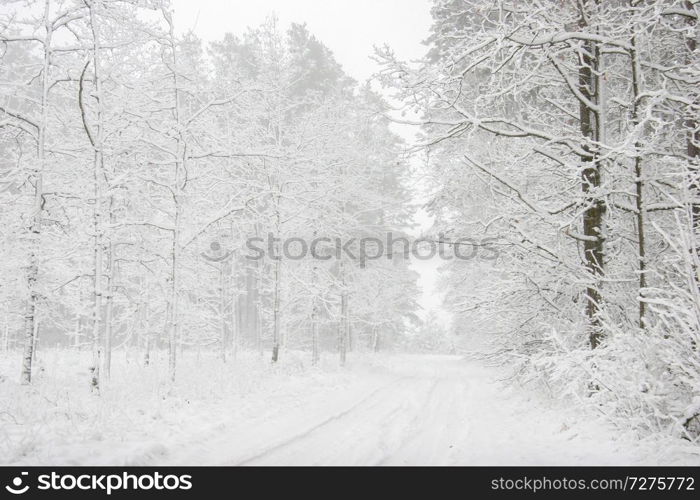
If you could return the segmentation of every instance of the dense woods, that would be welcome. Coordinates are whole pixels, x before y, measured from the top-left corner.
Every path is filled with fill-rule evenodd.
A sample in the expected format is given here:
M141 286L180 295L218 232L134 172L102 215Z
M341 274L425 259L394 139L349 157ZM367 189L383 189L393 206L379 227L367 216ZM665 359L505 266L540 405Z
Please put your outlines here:
M287 346L309 350L315 363L321 350L338 350L342 362L349 348L373 349L396 340L415 309L415 277L404 261L376 261L362 267L348 259L278 259L281 247L254 260L246 242L252 238L272 239L295 255L294 244L318 235L348 239L363 234L381 234L404 225L408 216L401 142L390 132L381 97L347 77L328 49L300 24L282 30L272 16L264 26L206 45L192 34L177 35L176 18L168 2L42 0L35 2L8 2L1 22L2 62L1 121L2 175L2 281L0 289L4 326L4 348L23 348L22 380L31 382L34 348L57 345L94 350L91 380L96 391L110 375L111 352L117 345L139 349L148 364L153 350L167 349L170 377L176 377L178 351L203 347L218 349L224 361L240 348L270 352L275 362Z
M54 352L51 377L81 381L65 392L102 417L100 403L121 405L118 387L149 380L141 402L191 405L179 390L253 392L286 369L312 376L328 369L345 384L354 360L376 378L362 387L378 421L391 420L415 403L417 423L450 414L445 428L457 436L468 408L462 394L494 398L487 388L463 379L473 359L498 365L508 391L530 390L564 402L607 426L642 438L662 437L696 450L700 429L700 62L698 40L699 2L689 0L430 0L432 24L422 60L405 61L385 45L370 55L378 71L368 82L356 82L305 24L282 26L273 14L261 25L208 42L184 30L170 0L0 0L0 362L11 358L17 383L3 402L0 386L0 422L15 409L29 421L42 396L42 354ZM372 259L352 257L361 240L387 241L387 237L451 248L466 244L479 258L443 258L436 293L445 301L433 310L422 310L421 269L393 245L371 249ZM449 354L385 362L377 351ZM431 220L424 232L416 213L420 204ZM76 372L57 373L74 359ZM23 430L24 420L11 414L12 424ZM337 423L342 413L317 419ZM237 386L222 374L237 373ZM452 434L442 441L452 450Z
M700 77L697 44L698 4L690 1L539 1L535 2L438 0L432 5L433 25L427 61L419 67L397 60L389 50L382 53L384 82L421 117L424 133L422 147L429 153L436 232L498 236L502 253L496 265L487 269L452 262L447 270L448 303L456 318L455 328L493 334L497 345L493 355L513 366L513 377L540 382L556 395L567 395L585 402L614 422L646 432L669 432L692 440L697 436L700 405L698 231L700 201L698 189Z

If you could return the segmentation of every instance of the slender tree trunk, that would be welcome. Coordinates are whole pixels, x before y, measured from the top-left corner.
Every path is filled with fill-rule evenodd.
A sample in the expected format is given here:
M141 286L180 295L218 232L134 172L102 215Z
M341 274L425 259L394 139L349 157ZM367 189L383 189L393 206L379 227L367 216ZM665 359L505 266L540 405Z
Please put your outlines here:
M40 240L43 209L43 176L46 160L46 135L48 116L48 96L50 85L49 76L52 52L51 51L53 25L50 21L50 0L45 0L44 15L45 36L43 42L44 56L41 77L41 94L40 101L41 115L38 125L37 164L33 172L34 182L34 195L31 220L29 231L29 242L28 263L26 276L27 294L26 310L24 320L24 343L23 360L21 372L21 380L23 384L31 384L35 325L39 295L37 287Z
M647 286L646 265L646 247L645 228L646 210L644 200L644 181L643 160L640 153L642 145L640 141L635 141L635 149L634 168L635 182L636 228L638 243L639 300L638 319L640 328L645 329L646 305L644 294ZM630 52L632 81L632 126L635 128L639 126L640 120L639 114L640 98L642 92L640 80L641 76L636 36L633 32L630 42L632 48Z
M106 289L106 298L104 340L104 378L108 380L111 375L112 345L113 329L113 308L115 261L113 253L113 246L110 242L108 249L108 269Z
M340 365L344 366L346 362L348 343L349 326L348 311L348 296L346 288L344 263L341 259L339 269L341 288L341 301L340 320L338 326L338 346Z
M311 266L311 289L313 294L311 298L311 365L316 367L321 359L321 349L319 345L318 330L318 300L315 294L318 292L318 263L314 257L312 268ZM312 241L316 240L317 235L317 231L314 229Z
M273 363L277 362L279 357L280 337L280 296L281 262L281 256L278 254L274 264L274 271L273 310L273 327L272 350L272 361Z
M225 285L225 262L222 262L219 268L219 305L220 327L221 357L223 363L227 363L227 351L226 318L226 308Z
M117 270L117 260L115 254L115 247L110 237L107 246L107 261L105 318L104 335L104 352L103 371L104 378L108 380L111 375L112 347L113 339L113 316L115 285ZM108 218L110 223L114 223L114 216L113 207L114 199L110 194L108 204Z
M311 339L312 343L311 348L311 364L314 366L318 365L320 358L320 354L318 322L318 301L315 295L312 296L311 313ZM318 267L315 259L314 261L312 271L312 281L311 288L314 294L317 290L317 281ZM315 230L313 235L315 241L316 235Z
M40 323L39 319L37 317L34 324L34 331L33 340L34 344L33 346L32 353L33 357L32 362L35 363L37 359L37 351L39 343Z
M278 362L280 345L280 331L281 313L280 309L281 297L281 289L282 257L279 242L281 235L280 200L279 185L277 185L278 193L276 197L276 227L275 227L277 239L275 242L275 255L271 256L274 258L273 293L273 328L272 351L272 363Z
M144 366L149 366L150 364L150 360L151 346L152 342L150 334L148 334L146 338L146 341L144 357Z
M100 367L102 363L102 348L103 350L101 331L102 289L101 290L102 278L103 258L101 228L100 201L102 197L101 190L98 186L101 184L100 177L98 155L96 154L94 182L95 180L95 201L93 218L94 222L93 226L95 233L94 237L93 260L93 295L92 328L93 356L92 377L91 383L93 388L99 392L100 387Z
M275 235L278 239L275 243L274 281L273 300L273 325L272 360L273 363L277 362L279 357L280 342L281 312L280 308L281 300L282 258L279 240L282 236L281 231L281 200L282 188L281 175L282 171L281 160L276 163L277 170L274 174L274 187L276 191L274 199L275 219ZM283 86L281 83L276 95L275 124L276 128L275 133L275 145L278 151L282 151L283 145L282 131L283 121L283 113L281 105L280 90ZM278 78L280 73L278 68Z
M229 269L228 281L228 285L230 292L230 297L228 301L230 309L229 313L230 331L230 339L232 351L232 357L235 361L238 356L238 351L240 339L239 337L240 333L238 318L238 296L235 273L234 271L235 259L232 257Z
M79 99L83 118L83 125L94 150L94 167L93 171L94 193L93 225L94 231L94 241L93 258L94 264L93 287L92 336L93 344L93 362L91 382L93 389L100 392L104 351L104 340L102 336L102 322L101 318L104 294L104 213L105 195L104 146L104 126L102 86L100 68L100 60L101 52L98 10L100 6L100 0L88 4L93 43L93 85L97 103L96 108L97 114L95 135L91 134L83 101L83 79L81 75Z
M255 266L252 277L249 290L250 294L250 298L248 311L248 315L250 319L249 325L252 327L258 353L261 359L264 355L263 326L262 304L261 302L260 291L262 279L262 264L260 260L255 260ZM257 227L256 234L257 236Z
M257 343L258 354L261 359L264 357L263 327L262 305L258 299L256 310L255 308L255 313L257 320L255 326L255 332Z
M348 346L348 329L349 325L348 320L348 298L347 294L344 290L341 295L341 315L339 327L339 358L341 367L345 365L346 361Z
M312 357L311 362L313 366L319 365L320 359L319 333L318 316L318 309L316 304L312 305L311 324L312 352Z
M373 352L378 352L379 350L379 345L380 339L379 332L379 328L375 327L373 328L372 347Z
M175 213L172 234L170 282L170 314L168 332L168 363L170 380L175 381L177 360L177 346L179 339L179 272L181 248L180 243L180 234L181 226L183 189L181 176L186 168L187 149L183 131L180 108L180 100L177 51L173 15L164 9L163 14L169 26L169 34L168 43L171 50L172 60L172 73L174 105L174 116L178 132L176 138L176 159L174 163L173 181L171 188Z
M170 306L169 310L170 316L168 324L168 360L169 374L171 381L175 381L177 358L177 345L179 334L179 307L178 303L179 297L179 278L178 274L179 258L180 251L178 241L179 237L180 211L179 202L176 201L175 227L173 231L173 235L171 251L171 262L170 277L171 281L170 298Z
M3 351L8 353L9 349L9 318L6 312L3 333Z

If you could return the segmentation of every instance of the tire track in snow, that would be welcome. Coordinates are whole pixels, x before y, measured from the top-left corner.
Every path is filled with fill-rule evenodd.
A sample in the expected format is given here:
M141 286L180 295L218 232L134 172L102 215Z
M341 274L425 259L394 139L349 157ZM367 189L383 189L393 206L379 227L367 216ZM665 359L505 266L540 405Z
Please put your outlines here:
M469 423L464 419L465 411L464 406L465 396L464 392L469 385L463 381L447 378L441 378L435 382L435 389L427 400L424 411L416 415L412 431L406 434L406 439L390 454L377 465L446 465L454 462L454 455L459 452L465 437L470 432Z
M438 397L438 388L443 381L435 378L426 396L420 411L416 412L404 431L399 442L394 445L392 450L388 450L387 454L379 461L373 465L386 465L392 463L396 454L399 453L424 436L426 427L435 425L435 419L437 416L435 410L441 400Z
M380 389L354 406L314 427L258 454L238 464L258 464L314 463L321 464L366 464L380 462L407 438L405 434L412 431L412 424L419 418L426 401L431 398L437 384L436 380L412 377L404 377Z
M265 457L306 438L321 429L348 416L376 398L377 395L404 382L409 381L412 377L401 377L379 388L378 388L368 395L348 408L340 412L327 417L313 426L272 445L257 453L231 465L249 465L256 461ZM369 407L370 409L374 406L381 404L381 399Z

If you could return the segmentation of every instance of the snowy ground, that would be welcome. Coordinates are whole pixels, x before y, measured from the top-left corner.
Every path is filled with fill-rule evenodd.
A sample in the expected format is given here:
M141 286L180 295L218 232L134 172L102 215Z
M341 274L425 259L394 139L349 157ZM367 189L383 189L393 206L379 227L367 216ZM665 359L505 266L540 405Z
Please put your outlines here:
M481 362L453 356L368 356L352 359L346 370L335 367L335 359L328 359L320 369L305 368L305 356L291 354L281 366L271 367L251 354L225 366L214 358L196 371L194 354L182 359L178 383L172 388L160 382L165 376L157 366L143 367L125 353L114 365L127 382L110 388L99 398L90 394L86 375L77 369L87 358L76 359L74 352L47 352L40 361L43 370L30 390L15 383L16 359L0 362L0 464L168 465L305 464L400 465L404 464L527 465L700 464L700 455L684 442L668 439L640 441L612 430L601 420L564 405L539 398L524 390L504 389L496 380L498 373Z

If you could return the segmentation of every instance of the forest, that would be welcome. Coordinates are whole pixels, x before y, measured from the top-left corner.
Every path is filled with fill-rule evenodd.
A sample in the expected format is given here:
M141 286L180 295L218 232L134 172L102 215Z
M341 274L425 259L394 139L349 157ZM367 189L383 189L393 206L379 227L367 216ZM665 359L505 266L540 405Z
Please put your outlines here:
M700 149L697 2L642 1L518 2L438 1L431 11L435 20L425 66L416 70L385 52L384 82L396 85L398 95L421 113L424 136L421 146L430 149L434 197L429 203L444 234L496 235L502 248L496 270L454 265L447 272L448 302L459 327L493 333L497 346L491 354L513 367L513 377L539 381L556 395L576 395L589 400L606 418L651 432L671 432L695 442L700 430L700 375L698 355L700 308L698 233L700 222L699 173Z
M98 463L202 462L204 455L168 457L178 418L214 412L215 403L238 411L245 395L259 399L240 420L266 417L263 396L280 400L280 415L316 396L371 394L370 386L401 374L361 425L373 436L372 418L396 418L389 391L428 401L436 414L462 421L469 410L449 401L461 398L516 416L491 401L503 393L531 393L576 409L562 428L591 424L586 442L662 443L698 464L700 429L700 65L698 42L699 2L690 0L428 0L430 23L423 59L409 61L384 44L368 55L378 66L372 79L357 82L304 22L283 25L273 13L264 23L210 42L201 40L169 0L1 0L0 19L0 432L2 463L90 463L67 443L75 428L86 429L84 442L122 443L130 425L152 419L143 431L158 444L133 452L100 451ZM399 239L474 249L476 257L443 259L436 277L440 313L421 307L421 272L412 256L390 244L367 259L340 250L341 241L365 253L365 241L382 241ZM430 462L421 449L398 438L383 447L412 456L410 463ZM472 363L498 373L498 392L479 388L484 372ZM335 434L328 431L306 450L313 461ZM626 455L616 461L650 461L647 455ZM419 208L431 219L423 228L415 219ZM270 461L296 463L292 452ZM218 456L218 462L244 461L242 457ZM323 256L305 252L312 240ZM450 463L462 463L467 455L449 455ZM395 423L408 434L413 428L402 420Z

